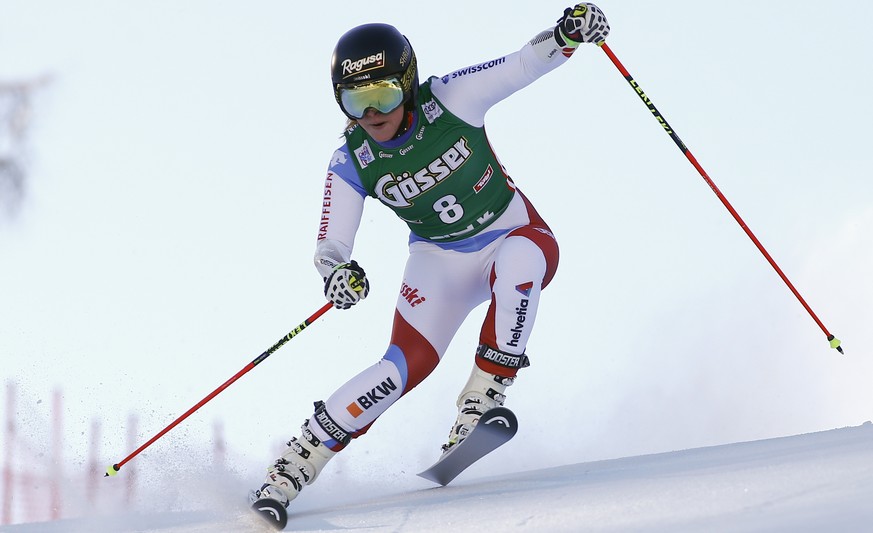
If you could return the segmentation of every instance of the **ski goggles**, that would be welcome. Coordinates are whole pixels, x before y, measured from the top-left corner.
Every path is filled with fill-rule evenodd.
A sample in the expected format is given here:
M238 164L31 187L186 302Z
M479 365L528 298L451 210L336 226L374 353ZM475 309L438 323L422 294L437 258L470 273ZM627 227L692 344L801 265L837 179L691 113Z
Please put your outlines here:
M384 79L351 86L340 86L339 91L339 100L344 113L352 118L359 119L364 116L368 108L373 108L382 113L387 113L398 107L404 101L404 92L400 81L396 78Z

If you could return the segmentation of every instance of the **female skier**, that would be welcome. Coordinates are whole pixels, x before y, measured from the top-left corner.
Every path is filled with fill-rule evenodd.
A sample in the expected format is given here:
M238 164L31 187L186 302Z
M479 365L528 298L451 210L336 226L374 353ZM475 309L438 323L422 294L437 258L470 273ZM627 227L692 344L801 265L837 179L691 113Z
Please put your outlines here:
M337 103L349 120L344 143L332 156L326 178L323 214L317 237L315 265L325 281L325 296L338 308L347 309L366 297L370 287L363 269L351 256L365 197L372 196L391 208L410 228L409 254L398 296L390 344L381 360L353 377L323 402L316 402L314 415L304 423L301 434L271 467L261 489L253 492L253 499L274 498L284 507L319 476L327 462L353 439L363 434L383 412L433 371L467 314L483 301L491 300L481 330L471 376L457 399L458 416L442 449L446 452L463 440L485 411L504 403L506 388L529 362L525 350L536 315L541 291L553 277L558 263L558 245L548 226L510 178L494 154L484 131L484 116L492 106L565 62L581 43L601 43L610 31L602 10L587 2L565 10L556 26L537 35L516 52L419 83L416 58L409 41L394 26L372 23L353 28L340 38L332 57L332 80Z

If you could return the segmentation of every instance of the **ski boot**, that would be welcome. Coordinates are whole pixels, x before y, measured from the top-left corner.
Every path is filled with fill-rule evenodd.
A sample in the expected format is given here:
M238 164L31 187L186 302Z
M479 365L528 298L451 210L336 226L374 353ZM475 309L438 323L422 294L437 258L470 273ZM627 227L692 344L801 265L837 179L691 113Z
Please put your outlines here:
M519 355L506 353L481 343L476 350L476 362L467 383L457 399L458 416L449 434L448 442L442 445L443 454L465 439L475 426L484 412L504 404L506 388L512 384L519 369L529 366L529 358L524 354ZM482 369L482 367L493 368L504 375L498 375Z
M495 375L474 366L471 376L457 400L458 414L457 418L449 433L448 442L442 445L442 452L446 453L454 446L463 441L476 425L484 412L492 408L504 405L506 388L512 384L515 378Z
M302 426L302 437L294 438L287 442L288 449L267 469L268 473L264 485L258 490L254 491L253 498L258 499L270 498L279 502L283 507L287 508L290 502L295 499L304 486L313 483L329 460L337 453L331 450L312 434L308 419Z

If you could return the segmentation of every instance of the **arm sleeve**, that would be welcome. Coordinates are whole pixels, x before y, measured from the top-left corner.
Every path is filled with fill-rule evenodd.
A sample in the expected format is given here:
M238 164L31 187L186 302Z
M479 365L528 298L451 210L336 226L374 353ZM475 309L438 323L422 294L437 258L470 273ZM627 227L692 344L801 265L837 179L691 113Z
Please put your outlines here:
M566 62L578 45L570 43L559 43L556 38L554 28L543 31L528 42L518 51L496 59L457 70L432 82L433 94L458 117L473 126L480 127L484 125L484 116L492 106Z
M348 152L345 146L335 152L325 179L323 203L317 238L314 260L315 266L322 278L326 278L335 266L350 260L356 234L360 225L366 193L360 182L356 169L348 156Z

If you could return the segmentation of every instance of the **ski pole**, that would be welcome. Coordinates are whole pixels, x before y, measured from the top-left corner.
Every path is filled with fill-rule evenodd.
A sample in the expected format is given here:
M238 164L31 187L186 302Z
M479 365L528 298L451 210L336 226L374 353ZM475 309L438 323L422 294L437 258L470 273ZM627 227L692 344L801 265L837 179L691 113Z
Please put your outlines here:
M307 327L332 307L332 303L328 302L317 311L243 368L228 380L167 426L121 461L108 467L104 477L115 476L123 465L132 459L193 413L259 364Z
M777 273L827 337L831 348L834 348L842 354L843 350L840 344L840 340L835 338L827 329L801 295L730 203L718 188L656 107L621 63L605 42L601 42L599 45L640 98L655 118L702 177Z

